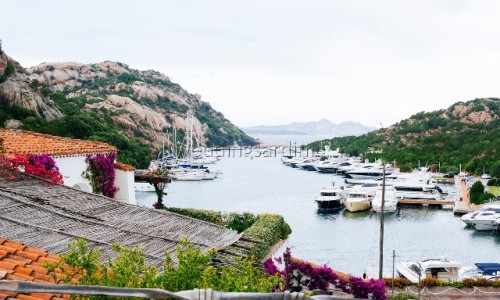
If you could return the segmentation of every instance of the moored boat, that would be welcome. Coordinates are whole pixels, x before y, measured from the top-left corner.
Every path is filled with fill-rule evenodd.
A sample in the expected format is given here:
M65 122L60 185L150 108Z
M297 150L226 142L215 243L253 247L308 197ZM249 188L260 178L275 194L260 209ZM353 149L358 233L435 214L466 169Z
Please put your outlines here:
M375 193L373 191L363 190L346 190L346 197L344 201L344 206L348 211L353 212L362 211L370 209L372 200Z
M344 197L344 190L332 187L330 188L324 188L320 190L320 195L316 198L315 202L317 203L319 209L337 210L342 208L343 201Z
M413 261L400 262L395 265L399 276L407 279L415 283L416 283L425 278L433 278L444 281L457 281L462 279L461 270L461 264L457 262L443 259L430 259L417 262Z
M394 188L391 186L387 186L386 184L385 189L383 211L384 213L389 212L394 212L398 209L397 208L399 201L397 197ZM373 199L372 200L372 209L376 212L382 212L382 187L378 190L377 190L375 195Z

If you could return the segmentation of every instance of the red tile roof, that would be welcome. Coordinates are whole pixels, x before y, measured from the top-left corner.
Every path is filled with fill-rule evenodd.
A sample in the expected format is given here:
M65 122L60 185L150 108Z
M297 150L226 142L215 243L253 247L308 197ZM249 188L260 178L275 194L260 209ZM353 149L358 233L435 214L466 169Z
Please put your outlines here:
M3 139L3 146L6 155L11 155L17 153L22 155L29 154L37 154L46 153L54 157L73 156L102 153L118 152L117 148L108 144L101 142L86 140L74 139L43 134L26 131L6 129L0 129L0 139Z
M61 283L61 279L55 282L52 276L44 266L44 262L49 262L56 263L60 261L60 257L49 254L41 249L31 247L18 243L0 238L0 280L18 280L48 283ZM46 300L69 299L69 295L53 294L37 293L23 294L15 292L4 291L0 290L0 300L9 299L32 300ZM57 278L61 278L60 270L56 269L55 274Z

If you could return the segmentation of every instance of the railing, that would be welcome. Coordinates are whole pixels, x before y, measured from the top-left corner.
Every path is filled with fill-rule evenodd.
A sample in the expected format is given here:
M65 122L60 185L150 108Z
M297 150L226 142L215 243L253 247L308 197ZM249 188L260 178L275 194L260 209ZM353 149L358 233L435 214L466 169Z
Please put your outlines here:
M71 285L40 283L22 281L6 280L0 280L0 290L24 293L40 293L63 294L90 296L102 296L132 298L164 299L171 298L182 300L332 300L355 299L355 298L327 295L318 295L309 297L302 293L292 293L288 292L278 293L249 293L227 292L220 292L209 289L198 289L176 292L175 293L160 289L140 288L128 288L97 286Z

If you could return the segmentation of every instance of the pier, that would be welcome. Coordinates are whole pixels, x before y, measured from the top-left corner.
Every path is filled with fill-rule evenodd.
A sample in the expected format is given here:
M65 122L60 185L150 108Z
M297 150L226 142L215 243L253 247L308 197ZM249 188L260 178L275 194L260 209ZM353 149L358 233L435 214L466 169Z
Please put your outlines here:
M440 200L420 199L402 199L398 201L400 204L417 205L427 206L440 205L438 206L454 205L456 201L448 200Z
M471 211L470 197L465 181L461 180L461 178L457 177L459 188L458 193L459 191L459 199L456 199L454 205L453 212L456 214L465 214Z

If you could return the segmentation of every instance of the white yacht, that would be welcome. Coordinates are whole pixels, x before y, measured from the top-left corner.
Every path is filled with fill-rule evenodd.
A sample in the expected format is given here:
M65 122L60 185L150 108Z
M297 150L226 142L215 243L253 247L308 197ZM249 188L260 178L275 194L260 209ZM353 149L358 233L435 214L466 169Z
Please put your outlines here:
M371 202L375 194L375 191L366 190L360 189L347 189L346 192L346 197L344 201L344 206L348 211L353 212L367 210L371 207Z
M323 209L334 210L341 209L342 207L345 191L342 189L332 187L328 188L324 188L320 190L320 196L317 197L315 201L317 204L319 209Z
M416 283L425 278L435 278L444 281L457 281L462 279L461 270L461 264L457 262L440 259L430 259L418 262L400 262L396 264L396 268L400 277L406 278L412 282Z
M494 230L498 228L498 224L497 221L500 220L500 205L491 205L488 210L482 212L477 215L472 219L471 220L472 225L474 226L476 230L484 231L487 230Z
M399 200L396 196L395 189L391 186L387 186L386 184L385 189L385 198L383 210L385 212L395 212L397 209L397 205L398 207ZM381 212L382 210L382 188L378 189L380 190L377 190L375 195L372 200L372 209L376 212Z
M478 215L490 209L490 207L493 209L499 209L500 207L500 205L485 205L479 210L472 212L466 214L461 217L461 220L467 225L473 226L472 220Z

